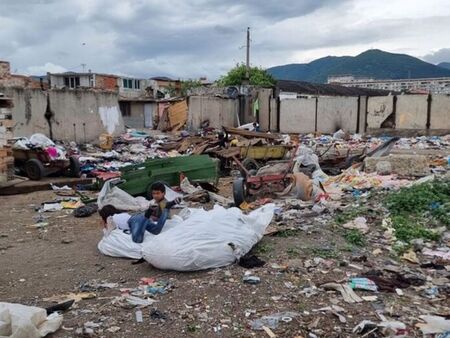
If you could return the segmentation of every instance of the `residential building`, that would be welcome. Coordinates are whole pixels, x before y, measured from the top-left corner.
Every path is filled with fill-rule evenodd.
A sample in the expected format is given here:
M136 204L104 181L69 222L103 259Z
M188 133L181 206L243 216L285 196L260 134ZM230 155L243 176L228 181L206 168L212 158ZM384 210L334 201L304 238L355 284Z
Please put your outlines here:
M91 88L109 91L118 91L118 76L114 75L106 74L94 73L90 72L84 73L71 72L57 73L48 73L47 77L49 81L50 88L55 89L61 89L65 88L69 89L84 88Z
M181 80L174 80L167 77L151 77L150 80L150 85L153 90L155 98L166 98L176 96L181 96Z
M7 61L0 61L0 87L12 87L31 88L40 89L38 88L44 89L48 88L47 83L42 79L36 79L36 77L31 77L23 75L11 74L10 63Z
M344 76L331 76L327 79L329 84L338 84L342 86L349 87L363 88L393 91L397 92L420 93L445 94L450 94L450 77L432 78L408 79L399 79L391 80L387 79L383 80L379 80L364 78L360 78L346 75Z

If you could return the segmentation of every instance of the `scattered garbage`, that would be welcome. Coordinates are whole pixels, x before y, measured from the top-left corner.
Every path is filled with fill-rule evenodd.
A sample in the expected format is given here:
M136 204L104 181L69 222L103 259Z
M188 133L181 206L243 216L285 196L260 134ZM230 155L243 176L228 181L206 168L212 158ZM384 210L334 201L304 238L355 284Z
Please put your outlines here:
M259 318L250 322L250 325L253 330L264 330L263 327L267 327L271 329L278 329L279 324L292 322L293 318L300 316L300 314L296 312L282 312L280 313L276 313Z

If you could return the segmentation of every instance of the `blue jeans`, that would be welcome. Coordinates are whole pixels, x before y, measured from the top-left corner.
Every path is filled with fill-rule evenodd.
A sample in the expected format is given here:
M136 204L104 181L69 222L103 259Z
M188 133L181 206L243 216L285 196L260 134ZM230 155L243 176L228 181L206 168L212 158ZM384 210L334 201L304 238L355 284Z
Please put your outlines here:
M142 243L144 238L145 231L148 231L154 235L158 235L161 231L169 215L169 210L164 208L160 217L156 223L148 219L143 213L132 216L128 221L133 242L138 243Z

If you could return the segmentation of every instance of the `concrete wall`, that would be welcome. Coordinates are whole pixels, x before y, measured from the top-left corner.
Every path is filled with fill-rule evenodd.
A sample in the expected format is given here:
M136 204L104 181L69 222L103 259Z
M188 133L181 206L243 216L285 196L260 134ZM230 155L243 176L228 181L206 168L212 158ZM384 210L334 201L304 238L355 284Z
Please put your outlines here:
M356 132L357 123L358 97L318 97L317 114L317 131L324 133L333 133L339 129L343 129L351 133Z
M271 98L270 101L270 117L269 115L270 121L270 125L269 127L270 131L275 132L277 132L278 124L278 114L277 103L277 99L273 98Z
M432 97L431 104L430 129L450 129L450 95L433 95Z
M130 115L128 116L123 116L124 124L129 127L134 128L144 128L144 106L145 102L130 102Z
M190 96L188 106L189 106L188 119L188 127L192 129L196 129L200 127L201 123L206 120L210 120L210 126L216 128L220 128L223 126L233 127L237 126L237 121L236 117L239 110L239 100L227 99L217 97L201 96Z
M266 131L270 129L269 123L270 117L269 119L270 105L270 100L272 96L272 89L264 88L258 90L258 94L260 106L259 115L259 122L261 130Z
M309 133L315 131L316 105L316 98L302 98L300 99L288 99L280 101L280 132L285 133Z
M428 97L427 95L397 95L396 112L396 129L425 129L427 124L427 115L428 105L427 101Z
M49 95L50 109L52 116L50 122L54 140L61 140L83 142L90 142L97 141L100 133L109 132L116 135L124 132L124 123L118 105L118 95L114 93L88 90L51 90L47 92L35 89L5 88L0 88L0 91L13 98L14 104L12 111L12 118L17 122L14 132L14 136L28 136L38 132L50 136L50 126L45 116L47 109L47 94Z
M382 96L378 97L372 97L368 98L367 113L367 128L371 129L372 128L380 128L382 123L392 114L394 107L394 96Z
M368 103L368 97L364 96L360 96L359 99L359 116L358 127L357 132L361 134L365 133L367 120L366 112L366 108Z

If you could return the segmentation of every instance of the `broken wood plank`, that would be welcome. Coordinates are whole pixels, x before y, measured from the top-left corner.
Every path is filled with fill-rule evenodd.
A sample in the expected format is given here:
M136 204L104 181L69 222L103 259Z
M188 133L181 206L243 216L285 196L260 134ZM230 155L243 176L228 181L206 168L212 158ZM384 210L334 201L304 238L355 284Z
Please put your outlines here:
M250 131L242 129L227 127L223 127L223 128L227 133L235 135L239 135L244 137L253 138L262 138L274 140L279 139L279 135L275 134L269 134L267 133Z

